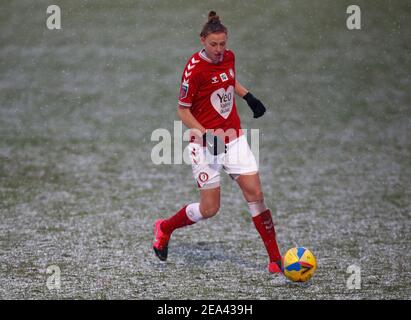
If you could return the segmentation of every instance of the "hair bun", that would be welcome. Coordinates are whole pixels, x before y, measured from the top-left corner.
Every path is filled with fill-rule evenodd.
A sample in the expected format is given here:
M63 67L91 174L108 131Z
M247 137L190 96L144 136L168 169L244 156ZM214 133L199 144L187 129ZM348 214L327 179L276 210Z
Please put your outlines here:
M222 32L227 34L228 32L226 27L221 23L220 18L216 13L215 11L210 11L208 14L208 20L204 25L202 30L200 34L201 37L207 37L209 34L214 33L220 33Z
M215 23L220 21L220 19L218 15L217 15L215 11L210 11L208 15L208 23Z

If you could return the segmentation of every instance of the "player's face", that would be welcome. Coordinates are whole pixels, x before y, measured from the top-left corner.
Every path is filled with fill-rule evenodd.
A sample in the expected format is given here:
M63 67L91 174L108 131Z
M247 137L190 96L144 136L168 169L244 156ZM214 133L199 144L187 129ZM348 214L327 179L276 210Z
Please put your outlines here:
M207 57L213 61L215 63L217 63L221 61L223 55L226 48L227 37L226 33L222 32L220 33L212 33L208 35L206 36L208 37L201 37L201 43L203 44Z

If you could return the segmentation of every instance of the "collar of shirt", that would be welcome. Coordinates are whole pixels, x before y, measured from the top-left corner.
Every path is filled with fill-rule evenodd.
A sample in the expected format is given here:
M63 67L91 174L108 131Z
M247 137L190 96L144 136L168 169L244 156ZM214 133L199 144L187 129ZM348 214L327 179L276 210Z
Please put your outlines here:
M206 54L204 47L199 53L200 57L204 60L210 63L215 64ZM225 51L221 57L219 62L223 62Z

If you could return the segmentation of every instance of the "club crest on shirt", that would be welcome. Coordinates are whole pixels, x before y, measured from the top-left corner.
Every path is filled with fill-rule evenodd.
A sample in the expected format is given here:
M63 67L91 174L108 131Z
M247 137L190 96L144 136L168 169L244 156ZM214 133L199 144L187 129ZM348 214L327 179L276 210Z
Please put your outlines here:
M185 82L184 81L181 85L180 92L179 100L180 98L180 100L186 98L188 93L189 84Z
M226 73L222 73L221 72L220 77L223 82L228 81L228 77Z
M214 78L213 76L211 80L212 84L215 84L219 82L218 78L216 75Z

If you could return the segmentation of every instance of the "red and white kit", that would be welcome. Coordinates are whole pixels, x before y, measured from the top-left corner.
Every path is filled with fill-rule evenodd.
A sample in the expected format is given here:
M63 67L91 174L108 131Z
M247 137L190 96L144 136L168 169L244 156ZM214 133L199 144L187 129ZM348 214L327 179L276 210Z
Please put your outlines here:
M237 112L235 100L236 77L235 70L235 57L233 52L226 49L219 62L213 63L206 55L204 49L191 56L186 65L182 76L180 89L179 104L182 108L190 108L191 113L204 128L220 138L224 143L210 135L204 139L201 134L191 131L191 137L188 149L193 170L193 174L198 186L201 190L201 196L205 195L206 200L211 193L202 190L220 187L220 173L222 169L234 179L242 175L254 174L258 172L258 168L255 158L241 129L241 123ZM201 200L201 204L205 204L204 212L200 211L200 202L187 204L168 219L158 219L154 224L155 241L153 243L153 248L158 258L162 261L167 261L169 239L174 230L196 223L217 213L219 203L215 203L208 208L208 201L218 194L214 193L214 196L205 201ZM277 244L271 212L266 206L263 199L258 198L254 201L248 201L249 210L257 230L260 235L269 256L269 263L268 268L270 273L281 273L280 265L281 257ZM242 187L249 179L244 178L245 182L241 179L237 180ZM222 146L217 152L216 146ZM248 97L246 102L250 105ZM254 98L255 103L260 102ZM256 195L260 196L257 189ZM208 137L213 138L209 142ZM203 139L207 143L205 147ZM260 101L261 107L265 109ZM259 183L255 183L257 188Z
M242 132L240 119L237 112L235 100L235 54L230 50L225 50L220 63L212 63L203 50L191 56L185 67L182 77L178 104L183 107L190 108L191 113L204 128L213 130L227 145L227 153L218 159L218 164L210 165L206 152L206 148L199 146L199 142L192 139L189 148L194 176L200 188L213 188L219 185L221 168L232 177L236 177L241 174L253 173L259 171L255 159Z

